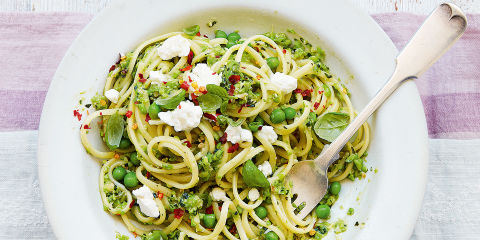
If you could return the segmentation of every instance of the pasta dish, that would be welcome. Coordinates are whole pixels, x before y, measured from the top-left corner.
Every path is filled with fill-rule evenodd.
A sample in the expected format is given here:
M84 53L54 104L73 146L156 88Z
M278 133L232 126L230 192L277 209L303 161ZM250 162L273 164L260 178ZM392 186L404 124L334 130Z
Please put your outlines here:
M100 161L99 190L105 211L120 217L133 234L149 240L160 239L264 239L268 240L301 239L322 239L334 226L328 222L331 207L336 201L341 190L341 182L363 178L368 170L365 163L366 151L369 144L369 125L365 124L339 154L337 162L329 168L328 175L331 184L328 192L313 212L303 220L295 215L303 207L294 205L289 183L285 181L285 176L296 162L314 158L343 131L356 114L351 104L349 91L325 64L325 52L291 30L286 33L271 32L247 37L234 32L228 34L220 30L215 30L215 38L200 34L200 27L195 25L178 32L171 32L143 42L133 51L121 56L109 70L103 92L90 99L95 111L90 113L82 124L80 132L81 140L87 152ZM94 145L90 138L97 128L105 149Z

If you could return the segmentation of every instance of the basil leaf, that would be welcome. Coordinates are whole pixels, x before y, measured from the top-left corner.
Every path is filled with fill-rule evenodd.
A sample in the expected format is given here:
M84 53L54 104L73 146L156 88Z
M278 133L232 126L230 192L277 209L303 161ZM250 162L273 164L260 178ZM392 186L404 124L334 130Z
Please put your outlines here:
M107 122L105 136L105 141L107 145L110 150L114 150L118 148L120 144L124 131L125 125L125 121L123 116L118 114L119 113L114 113L116 114L111 115Z
M226 114L226 113L228 106L228 101L223 101L220 107L220 110L222 114Z
M343 131L349 124L350 118L348 114L336 112L330 112L320 116L314 126L314 130L318 137L319 137L332 143Z
M188 35L190 36L194 36L198 33L200 29L199 25L193 25L193 26L186 28L183 29L183 32Z
M202 95L197 98L199 105L202 109L203 111L208 112L213 112L220 108L222 103L222 99L218 96L213 94L208 93L203 95Z
M242 170L242 174L243 180L246 185L250 187L262 187L266 188L270 186L269 182L265 176L257 167L253 162L252 160L249 160L245 162L245 163Z
M180 90L173 92L169 97L165 98L157 98L155 101L156 104L166 109L170 109L171 110L176 108L180 103L182 101L185 99L185 95L186 93L184 89L180 89Z
M212 84L207 84L206 87L206 89L208 93L216 95L224 99L228 98L228 93L226 89L222 87Z

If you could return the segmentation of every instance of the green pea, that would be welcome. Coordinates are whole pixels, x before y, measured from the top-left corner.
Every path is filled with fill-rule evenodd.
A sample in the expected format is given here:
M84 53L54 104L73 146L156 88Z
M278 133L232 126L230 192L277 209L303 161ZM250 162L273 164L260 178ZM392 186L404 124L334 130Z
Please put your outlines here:
M338 195L341 190L341 184L338 182L332 182L329 189L330 193L334 195Z
M118 181L122 181L124 178L127 172L126 173L126 169L120 166L116 167L112 172L112 175L114 179Z
M261 206L258 207L254 209L255 213L260 219L265 219L263 218L267 217L267 209L265 207Z
M330 213L330 208L329 206L324 204L325 205L320 205L316 208L315 212L318 218L325 219L327 219L329 217Z
M122 138L120 142L119 147L121 149L126 149L130 147L132 143L131 142L128 138Z
M193 26L186 28L183 29L183 32L188 35L190 36L194 36L198 33L200 29L199 25L193 25Z
M248 124L249 128L252 132L256 132L260 129L258 128L263 124L261 124L257 122L252 122Z
M203 223L206 228L213 228L216 224L216 218L214 214L205 214L203 217Z
M129 188L133 188L137 186L138 184L138 180L136 176L135 172L128 172L124 177L124 185Z
M148 108L147 110L146 106L142 103L138 104L137 106L139 109L141 113L146 114L148 113Z
M236 42L241 39L241 37L237 32L233 32L231 33L227 36L227 38L228 40L234 42Z
M254 122L257 122L261 124L259 125L263 125L264 123L264 122L263 118L258 115L257 115L254 120Z
M290 107L286 107L288 108L284 108L283 110L285 114L285 118L288 120L291 120L295 118L296 113L295 109L294 109Z
M226 45L227 49L228 48L235 46L237 43L233 41L228 41Z
M140 160L138 158L137 152L134 152L130 154L130 160L135 166L139 166L140 164Z
M362 170L361 168L362 172L367 172L368 170L367 166L364 164L363 163Z
M359 158L357 158L353 160L355 167L359 170L361 170L363 166L363 160Z
M215 37L218 38L223 38L227 39L227 35L224 31L220 30L216 30L215 33Z
M160 106L154 103L152 103L148 109L148 113L151 119L158 119L158 114L161 110Z
M272 70L276 69L279 65L279 61L277 57L271 57L266 59L267 63L267 64Z
M167 235L160 230L153 230L151 234L146 237L145 240L166 240L168 239Z
M265 240L278 240L279 238L277 234L275 232L271 231L265 234Z
M285 112L281 109L278 108L278 109L273 110L270 116L270 121L271 119L272 123L277 124L282 122L285 121Z

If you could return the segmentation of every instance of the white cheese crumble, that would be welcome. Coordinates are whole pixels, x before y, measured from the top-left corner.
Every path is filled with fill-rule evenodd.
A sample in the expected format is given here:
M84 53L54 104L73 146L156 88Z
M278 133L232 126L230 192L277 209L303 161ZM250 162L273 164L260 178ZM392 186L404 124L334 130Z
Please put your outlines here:
M203 115L203 112L200 106L196 106L190 101L182 101L177 108L171 111L163 112L158 113L158 117L164 122L169 125L174 127L175 131L179 132L180 131L190 130L198 126Z
M297 79L293 77L280 72L276 72L272 77L270 80L270 83L281 91L285 93L287 93L291 92L297 88Z
M164 60L169 60L173 58L174 57L181 57L186 56L189 54L191 45L188 39L185 38L180 35L176 35L165 40L161 46L157 48L157 52L161 59Z
M270 143L272 144L273 143L277 140L278 136L274 130L275 129L271 126L262 126L262 129L258 132L258 136L259 136L265 139Z
M251 188L253 189L249 190L248 195L248 199L251 201L255 201L260 197L260 193L259 192L256 188Z
M226 128L225 132L227 133L227 141L229 141L233 143L234 144L242 142L253 142L253 136L251 132L251 131L244 129L241 128L241 126L233 127L230 125Z
M167 75L164 74L160 71L151 71L149 74L149 79L151 79L151 83L154 84L159 84L168 81Z
M226 195L225 191L220 188L216 187L215 189L214 187L210 193L210 197L211 196L213 201L225 201L230 200Z
M273 171L272 172L272 168L269 162L267 161L265 161L265 162L261 164L258 166L257 166L260 171L267 177L271 175L272 175Z
M208 65L204 63L200 63L195 66L195 67L188 75L192 81L192 83L195 81L198 87L196 88L204 87L208 84L213 84L219 86L222 80L221 74L214 73L208 66ZM191 84L189 91L194 91L198 89L194 89Z
M117 103L119 98L119 93L118 91L114 89L111 89L105 92L105 97L109 100L114 103Z
M133 195L137 198L137 203L139 204L141 212L145 214L146 216L151 217L159 217L160 213L155 201L154 200L152 191L146 186L145 185L135 190L132 191Z

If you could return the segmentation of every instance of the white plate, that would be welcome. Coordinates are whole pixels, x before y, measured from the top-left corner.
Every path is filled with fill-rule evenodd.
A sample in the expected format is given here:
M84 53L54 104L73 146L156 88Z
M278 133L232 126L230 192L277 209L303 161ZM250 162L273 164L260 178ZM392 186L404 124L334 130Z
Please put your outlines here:
M244 1L199 1L195 0L171 1L138 0L134 1L120 0L111 4L89 24L71 46L59 67L49 89L41 118L38 156L40 180L45 206L54 231L59 239L113 239L116 231L128 233L120 220L103 211L97 182L100 164L86 153L80 142L79 133L79 122L73 118L72 112L78 105L81 91L87 91L86 100L97 91L101 91L108 68L116 61L119 52L129 51L147 38L195 24L201 25L202 34L208 33L206 23L215 18L218 22L217 27L228 31L239 30L243 36L270 31L284 31L288 28L292 28L312 42L320 45L327 51L329 64L333 72L348 83L356 109L361 109L387 79L393 70L397 50L381 28L366 14L358 10L345 1ZM421 203L425 187L428 162L426 124L420 99L414 84L410 82L403 85L384 105L372 119L372 142L367 160L369 165L379 169L377 174L370 172L366 180L344 185L341 195L332 212L332 221L343 217L348 225L348 231L342 235L342 239L407 239L411 234ZM355 210L354 216L346 216L345 212L352 206ZM366 225L357 227L353 226L357 221Z

